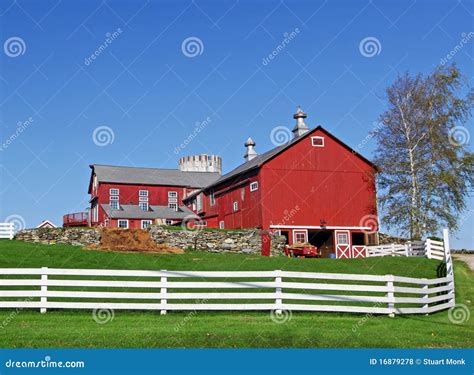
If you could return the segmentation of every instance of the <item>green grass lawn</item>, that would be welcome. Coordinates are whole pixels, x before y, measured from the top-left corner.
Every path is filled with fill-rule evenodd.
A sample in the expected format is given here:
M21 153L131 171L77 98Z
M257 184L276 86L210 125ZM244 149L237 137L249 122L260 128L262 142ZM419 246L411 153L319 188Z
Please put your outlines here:
M158 312L116 311L113 319L106 324L96 324L90 311L49 311L45 314L31 310L0 310L0 347L7 347L472 347L474 343L474 317L459 325L451 323L446 312L435 313L429 316L417 315L389 317L360 314L304 313L295 312L283 323L274 323L269 312L174 312L162 317ZM41 245L5 240L0 242L0 267L42 267L171 270L272 270L276 269L321 272L380 274L432 278L437 277L440 262L419 258L376 258L347 260L270 258L237 254L217 254L201 252L187 252L181 255L152 255L85 250L67 245ZM466 305L472 314L472 300L474 296L473 274L464 263L455 261L456 302Z

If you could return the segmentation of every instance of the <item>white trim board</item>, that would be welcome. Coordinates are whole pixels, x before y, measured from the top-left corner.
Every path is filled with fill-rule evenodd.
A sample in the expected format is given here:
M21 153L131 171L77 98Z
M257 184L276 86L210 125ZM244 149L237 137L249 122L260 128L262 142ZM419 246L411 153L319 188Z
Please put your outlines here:
M373 229L372 227L368 227L346 226L323 226L325 227L319 226L305 226L277 225L270 225L271 230L272 229L323 229L321 230L327 229L331 230L331 229L356 230L369 230Z

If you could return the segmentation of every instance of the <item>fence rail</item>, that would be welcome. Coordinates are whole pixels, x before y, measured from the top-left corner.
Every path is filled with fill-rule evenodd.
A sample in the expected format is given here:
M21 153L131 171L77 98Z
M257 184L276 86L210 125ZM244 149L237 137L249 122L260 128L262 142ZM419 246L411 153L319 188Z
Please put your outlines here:
M0 239L4 239L7 238L11 240L13 239L15 232L14 223L7 222L5 223L0 223Z
M426 314L454 306L454 286L452 276L433 279L423 279L385 275L370 275L298 272L277 270L259 272L237 271L233 272L205 271L146 271L42 268L36 269L8 269L0 269L0 308L33 308L45 312L49 309L93 309L156 310L164 314L168 311L211 310L230 311L259 310L326 311L383 314Z
M425 257L438 260L445 260L445 250L444 242L428 239L425 241L416 241L403 244L393 244L374 246L367 246L367 257L388 256L406 256Z

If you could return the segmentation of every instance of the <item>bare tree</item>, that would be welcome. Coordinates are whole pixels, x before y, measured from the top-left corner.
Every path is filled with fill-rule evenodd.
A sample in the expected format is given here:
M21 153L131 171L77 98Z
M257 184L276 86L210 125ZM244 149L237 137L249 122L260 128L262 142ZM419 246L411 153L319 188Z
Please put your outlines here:
M470 131L464 126L470 117L473 101L472 91L464 84L464 80L456 66L452 65L445 67L438 67L430 75L424 76L420 74L413 77L406 73L398 77L394 83L386 89L387 103L387 110L379 117L382 124L374 134L378 142L375 161L381 170L378 178L380 201L383 211L383 222L389 226L397 228L404 234L409 234L410 238L417 239L428 233L435 233L441 224L456 229L459 213L464 210L472 176L474 155L466 149Z

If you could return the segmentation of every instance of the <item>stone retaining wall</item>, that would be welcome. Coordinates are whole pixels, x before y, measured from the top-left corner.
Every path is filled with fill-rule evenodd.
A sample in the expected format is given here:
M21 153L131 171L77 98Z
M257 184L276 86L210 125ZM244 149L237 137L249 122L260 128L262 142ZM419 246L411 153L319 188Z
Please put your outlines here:
M212 252L222 252L256 254L261 254L262 231L257 229L231 230L198 230L194 231L175 229L169 229L158 226L152 226L149 230L152 240L159 244L166 244L184 249L191 248ZM101 236L99 228L55 228L53 229L41 228L22 230L16 234L15 239L30 242L46 244L67 244L78 246L100 245L100 240ZM283 250L285 243L285 237L280 235L272 234L271 247L270 252L272 256L283 254Z
M150 229L150 234L153 240L159 244L167 244L182 248L194 248L200 250L205 250L211 252L226 252L256 254L261 254L261 248L262 240L261 235L262 231L257 229L235 230L229 230L225 231L219 230L197 230L193 231L179 230L171 230L158 226L152 226ZM272 256L282 254L285 243L285 237L280 235L273 234L272 236L270 252Z
M99 245L101 236L99 230L95 228L38 228L36 229L29 229L20 231L15 235L15 239L30 242L46 244L67 244L77 246Z

